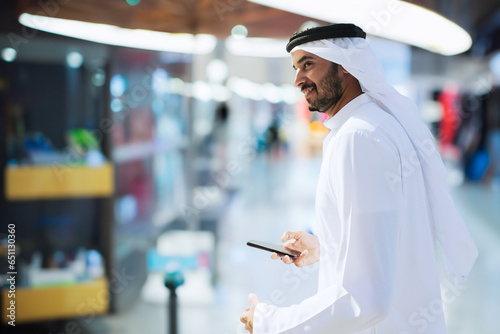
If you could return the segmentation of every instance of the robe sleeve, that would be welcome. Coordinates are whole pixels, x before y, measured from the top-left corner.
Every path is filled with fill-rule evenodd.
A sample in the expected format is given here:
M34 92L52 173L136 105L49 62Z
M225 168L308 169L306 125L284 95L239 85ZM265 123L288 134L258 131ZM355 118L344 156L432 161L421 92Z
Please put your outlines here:
M278 307L262 303L257 306L254 317L254 334L299 333L353 333L372 327L385 318L390 310L397 269L398 239L400 220L399 212L402 208L402 186L394 187L394 182L386 176L402 175L401 162L396 146L387 140L382 140L368 133L353 131L336 135L333 147L335 151L329 163L331 170L329 174L332 193L336 198L341 227L341 242L334 255L327 257L327 261L336 261L325 265L335 266L335 277L328 278L328 287L297 305L286 307Z

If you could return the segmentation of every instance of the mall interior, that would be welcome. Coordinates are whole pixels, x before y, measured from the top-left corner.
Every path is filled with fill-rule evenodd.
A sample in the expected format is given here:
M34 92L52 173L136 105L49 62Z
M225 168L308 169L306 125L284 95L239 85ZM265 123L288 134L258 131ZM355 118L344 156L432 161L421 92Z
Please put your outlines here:
M248 240L260 240L278 244L285 230L315 231L315 194L321 165L323 140L329 131L323 124L326 114L310 111L303 95L294 84L296 74L285 46L294 32L319 25L351 22L367 31L367 39L382 64L388 82L417 104L420 119L429 127L447 171L447 183L458 210L480 253L466 283L456 287L443 277L441 289L448 334L498 334L500 327L500 2L494 0L359 0L290 1L260 0L21 0L0 2L0 251L1 333L247 334L239 318L249 305L248 293L255 293L261 300L281 307L299 303L317 292L317 266L300 268L270 259L270 253L246 246ZM436 318L432 310L421 310L413 320L415 333L425 333L425 324Z

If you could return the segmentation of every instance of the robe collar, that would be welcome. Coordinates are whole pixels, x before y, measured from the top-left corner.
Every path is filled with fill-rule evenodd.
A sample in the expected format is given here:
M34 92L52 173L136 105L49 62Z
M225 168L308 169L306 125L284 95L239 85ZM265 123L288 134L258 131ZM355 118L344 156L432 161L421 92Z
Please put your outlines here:
M352 112L362 105L366 103L372 102L372 99L366 94L362 93L362 94L358 96L349 102L332 117L325 120L323 124L334 133L338 131L347 120L351 116Z

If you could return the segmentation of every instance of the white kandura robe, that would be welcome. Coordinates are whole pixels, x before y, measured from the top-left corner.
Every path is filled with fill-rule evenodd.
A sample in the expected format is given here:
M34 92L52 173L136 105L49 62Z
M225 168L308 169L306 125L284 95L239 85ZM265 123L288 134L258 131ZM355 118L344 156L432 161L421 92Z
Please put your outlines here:
M254 334L298 333L331 334L357 333L398 334L422 333L431 334L446 334L440 290L435 248L436 243L430 217L430 211L421 171L416 154L407 134L395 118L383 110L365 93L350 102L333 117L325 121L325 125L331 130L324 142L323 159L316 196L316 227L321 246L318 293L297 305L286 307L278 307L261 303L257 306L254 317Z

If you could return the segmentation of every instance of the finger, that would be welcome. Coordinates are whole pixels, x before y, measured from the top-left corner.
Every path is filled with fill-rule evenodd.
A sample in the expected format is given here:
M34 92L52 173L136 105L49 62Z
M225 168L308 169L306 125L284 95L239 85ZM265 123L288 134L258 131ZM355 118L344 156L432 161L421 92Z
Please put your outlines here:
M254 294L253 293L249 294L248 298L250 302L254 305L256 305L260 303L260 302L259 298Z
M242 313L240 316L240 320L247 317L248 314L250 310L250 308L246 308Z
M292 236L294 233L295 232L287 231L281 236L280 240L284 242L288 240L293 238L293 236Z
M293 261L287 254L286 256L282 257L283 262L287 264L291 264L294 263L294 259Z
M280 256L276 253L272 253L271 255L271 259L276 260L280 258Z
M297 260L301 260L305 258L308 254L308 250L307 249L305 250L301 253L297 259Z
M298 267L302 267L304 264L305 260L304 260L305 258L308 254L308 250L304 250L300 255L295 261L295 265Z
M288 240L281 245L282 247L291 249L295 249L294 244L295 244L297 240L295 239L290 239Z
M292 239L298 240L304 233L303 231L287 231L282 235L281 240L284 242L288 241Z

